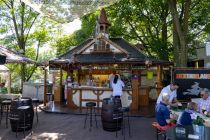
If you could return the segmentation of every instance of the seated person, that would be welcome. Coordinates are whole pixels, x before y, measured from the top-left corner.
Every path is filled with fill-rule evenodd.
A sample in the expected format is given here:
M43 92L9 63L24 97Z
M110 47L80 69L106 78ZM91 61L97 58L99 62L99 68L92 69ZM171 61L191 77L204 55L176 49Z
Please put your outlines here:
M175 119L176 116L172 116L172 118L170 118L170 112L167 106L167 105L169 101L169 96L168 94L164 94L163 93L162 98L160 103L156 105L156 117L157 121L161 127L162 130L165 130L173 126L175 126L175 124L173 123Z
M177 107L179 103L176 97L177 97L177 90L179 87L179 86L177 82L175 82L171 83L171 84L167 86L162 89L160 94L157 100L156 104L159 104L162 100L162 98L163 94L167 94L169 97L169 102L167 104L174 107Z
M205 114L206 115L210 113L210 96L209 98L210 93L208 89L207 88L203 88L205 89L202 89L200 93L201 99L198 104L198 110L201 114Z
M195 102L191 102L187 104L187 107L180 115L177 122L178 125L192 125L192 120L193 122L192 118L192 114L196 112L197 108L197 104Z
M7 93L7 88L5 87L5 83L3 82L4 83L0 83L0 93Z
M209 127L210 127L210 122L206 121L204 122L204 126Z

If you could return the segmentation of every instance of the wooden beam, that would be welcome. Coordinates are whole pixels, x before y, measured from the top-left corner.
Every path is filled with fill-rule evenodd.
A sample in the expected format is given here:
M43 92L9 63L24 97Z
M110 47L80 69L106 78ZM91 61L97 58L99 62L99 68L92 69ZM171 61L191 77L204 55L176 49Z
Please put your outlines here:
M157 94L159 95L161 91L162 87L162 67L163 66L159 65L157 67Z
M139 74L138 76L138 71L133 71L132 76L131 83L132 81L132 97L131 110L138 110L139 104L139 94L138 96L139 92L139 76L138 78Z
M44 106L46 106L47 100L47 70L48 69L44 68Z
M58 95L59 93L59 99L61 103L61 101L62 94L64 94L62 90L63 82L63 71L61 67L60 69L60 76L59 87L59 91Z

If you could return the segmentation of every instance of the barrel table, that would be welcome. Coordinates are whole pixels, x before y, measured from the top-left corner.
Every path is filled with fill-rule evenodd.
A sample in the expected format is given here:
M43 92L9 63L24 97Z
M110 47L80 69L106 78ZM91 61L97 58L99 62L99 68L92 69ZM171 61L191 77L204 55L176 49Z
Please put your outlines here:
M9 115L11 127L12 131L14 132L19 131L17 132L25 131L20 127L23 126L25 123L28 126L25 130L28 130L32 129L33 122L34 112L32 101L32 99L31 98L23 97L22 98L13 100L11 103L10 113ZM29 107L25 112L26 116L25 117L25 122L24 121L24 117L23 113L22 113L18 110L18 106L19 107L21 106L29 106Z
M120 98L104 98L102 104L101 118L102 122L103 129L106 131L117 131L121 129L121 125L122 119L119 115L120 115L118 111L118 108L122 106Z

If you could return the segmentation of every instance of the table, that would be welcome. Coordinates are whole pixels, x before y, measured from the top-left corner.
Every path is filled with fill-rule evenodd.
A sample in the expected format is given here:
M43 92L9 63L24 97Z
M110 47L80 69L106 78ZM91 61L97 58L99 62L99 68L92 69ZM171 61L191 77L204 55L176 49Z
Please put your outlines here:
M177 126L170 128L166 131L166 138L170 140L210 140L210 128L204 126L192 125L190 126Z
M12 99L18 98L22 96L21 94L11 94L13 93L1 94L0 92L0 99L9 99L14 100Z
M208 117L200 113L196 112L195 112L197 116L198 116L203 119L203 120L208 121L210 122L210 117ZM171 110L169 111L173 114L179 115L178 116L185 110L181 109L176 109L178 110Z

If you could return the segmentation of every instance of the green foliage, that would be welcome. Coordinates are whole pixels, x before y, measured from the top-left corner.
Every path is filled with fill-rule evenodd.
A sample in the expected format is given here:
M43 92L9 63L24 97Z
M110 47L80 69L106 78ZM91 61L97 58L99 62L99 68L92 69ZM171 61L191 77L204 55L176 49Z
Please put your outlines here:
M60 55L66 52L70 49L71 46L75 46L78 45L87 39L94 36L94 31L96 23L96 17L98 16L99 12L99 11L93 13L85 15L86 16L81 17L82 23L81 27L83 28L81 29L76 31L72 34L61 36L63 37L58 37L52 45L52 47L56 49L57 51L57 55Z
M65 36L56 39L55 41L56 42L52 44L52 46L55 50L56 49L57 56L62 54L66 52L70 49L71 46L75 46L76 44L76 42L74 38L74 35L63 35Z
M205 122L201 117L197 116L197 119L193 120L193 124L201 126L203 126L204 121Z
M2 38L0 38L0 43L7 47L11 48L17 51L22 50L23 54L30 58L34 60L41 60L39 58L40 52L40 48L47 47L46 44L50 42L57 32L53 28L56 23L44 17L39 17L39 13L38 13L24 3L20 1L16 1L12 0L10 1L6 1L0 0L1 11L0 16L1 20L0 29L0 33ZM20 64L12 64L8 66L12 72L12 79L13 87L21 88L20 83L20 78L22 81L29 80L36 71L37 66L28 64L21 70ZM53 52L49 52L50 55L47 55L48 51L44 53L49 57L44 58L49 58Z
M127 40L132 44L141 43L144 45L144 52L150 56L156 57L165 60L173 60L174 54L173 55L172 36L173 22L170 14L168 5L167 1L141 0L122 0L106 8L107 17L111 25L109 32L110 37L122 37ZM196 39L199 40L203 40L208 32L207 20L208 18L205 13L208 13L208 4L207 0L202 1L196 0L192 2L190 12L189 26L188 43ZM100 12L96 10L96 12L86 15L81 18L82 22L82 28L69 36L69 45L65 43L63 51L59 52L59 54L65 50L68 50L69 46L72 46L73 41L77 45L79 44L88 38L93 36L93 30L94 32L96 18ZM189 53L194 53L193 49L190 49ZM182 6L178 1L178 6L181 7ZM66 38L64 35L64 41Z

